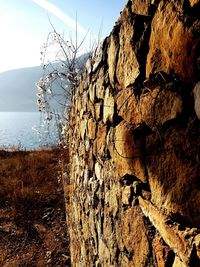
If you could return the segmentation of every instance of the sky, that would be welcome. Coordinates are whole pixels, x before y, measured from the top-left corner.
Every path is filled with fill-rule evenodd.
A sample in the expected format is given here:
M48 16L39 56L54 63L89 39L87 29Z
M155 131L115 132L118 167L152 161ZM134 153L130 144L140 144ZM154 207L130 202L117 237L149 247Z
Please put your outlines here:
M46 40L48 33L52 30L49 19L55 28L59 33L65 33L65 37L66 39L70 37L75 38L76 28L76 16L77 18L77 32L79 41L89 32L84 46L89 48L89 41L98 40L100 34L102 39L109 35L115 23L119 16L120 12L126 4L127 0L0 0L0 34L1 38L0 45L0 72L2 72L13 69L40 65L40 55L41 47Z

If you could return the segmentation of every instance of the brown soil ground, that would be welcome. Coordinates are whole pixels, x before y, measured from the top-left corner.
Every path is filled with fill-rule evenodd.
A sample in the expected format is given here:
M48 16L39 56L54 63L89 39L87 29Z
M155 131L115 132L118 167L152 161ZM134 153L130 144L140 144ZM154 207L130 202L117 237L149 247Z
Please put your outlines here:
M0 266L5 267L37 267L50 266L54 267L59 266L70 266L70 262L69 251L65 213L64 201L62 185L58 178L59 168L58 160L60 151L57 148L52 150L44 150L32 152L10 152L0 151Z

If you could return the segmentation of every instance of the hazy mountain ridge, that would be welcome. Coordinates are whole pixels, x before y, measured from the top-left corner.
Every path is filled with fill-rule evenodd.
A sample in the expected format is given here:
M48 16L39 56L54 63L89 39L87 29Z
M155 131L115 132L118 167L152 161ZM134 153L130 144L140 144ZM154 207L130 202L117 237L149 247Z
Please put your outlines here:
M43 70L41 66L36 66L34 67L30 67L18 69L11 70L0 73L0 112L19 112L38 111L36 94L37 92L36 84L43 75ZM77 58L77 63L78 67L84 65L90 54L86 53ZM60 67L58 63L54 63L53 65L58 71ZM50 67L47 72L52 70Z
M36 83L42 75L43 71L40 66L35 66L37 67L32 67L12 70L0 73L0 92L1 96L0 101L0 112L4 112L37 111L36 92L37 92Z

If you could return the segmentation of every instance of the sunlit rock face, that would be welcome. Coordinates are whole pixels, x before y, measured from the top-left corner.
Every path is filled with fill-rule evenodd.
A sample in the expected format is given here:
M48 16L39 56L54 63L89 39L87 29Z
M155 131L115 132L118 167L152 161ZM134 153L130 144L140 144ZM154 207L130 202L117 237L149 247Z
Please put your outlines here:
M151 73L155 73L161 71L172 74L176 74L182 79L186 81L194 81L197 77L195 72L196 70L196 61L200 51L200 45L199 41L200 31L200 22L197 18L192 16L192 11L186 7L184 0L179 1L161 1L156 11L152 21L151 32L149 43L149 50L147 58L146 73L148 77Z
M87 63L87 67L80 82L73 95L68 131L69 136L70 172L69 178L65 184L67 219L70 238L70 246L72 266L133 266L137 267L156 266L199 266L200 254L200 188L199 184L200 164L200 123L200 38L199 1L129 0L111 33L97 49L91 59Z

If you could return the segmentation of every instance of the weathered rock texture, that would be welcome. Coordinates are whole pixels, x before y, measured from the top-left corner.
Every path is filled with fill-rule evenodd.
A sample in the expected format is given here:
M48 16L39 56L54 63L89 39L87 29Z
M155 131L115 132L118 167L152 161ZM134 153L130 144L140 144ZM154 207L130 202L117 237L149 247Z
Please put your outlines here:
M70 181L64 186L67 200L68 225L71 242L70 246L72 266L133 266L137 267L156 266L162 267L193 266L200 266L200 139L199 119L200 115L200 95L199 91L200 69L200 16L199 1L129 0L114 28L110 35L87 62L87 66L79 85L73 96L69 125L70 171Z

